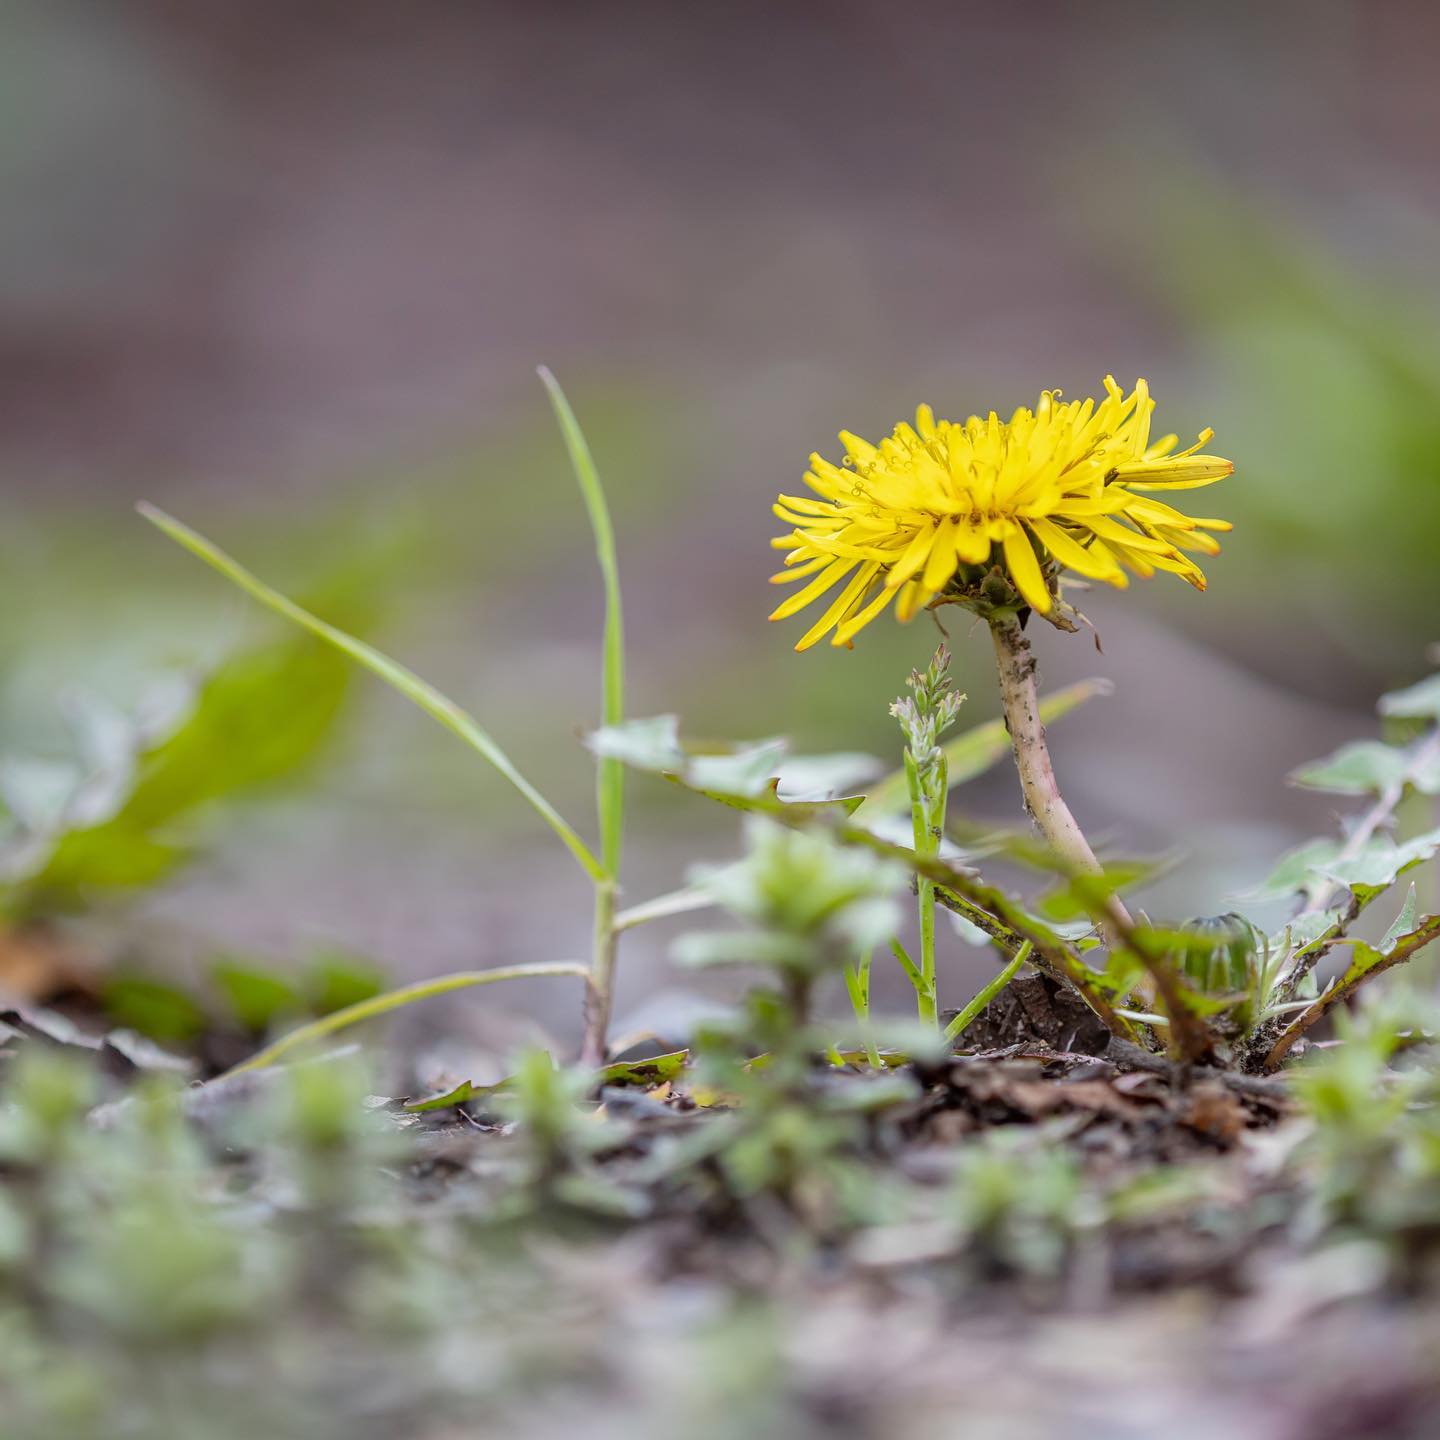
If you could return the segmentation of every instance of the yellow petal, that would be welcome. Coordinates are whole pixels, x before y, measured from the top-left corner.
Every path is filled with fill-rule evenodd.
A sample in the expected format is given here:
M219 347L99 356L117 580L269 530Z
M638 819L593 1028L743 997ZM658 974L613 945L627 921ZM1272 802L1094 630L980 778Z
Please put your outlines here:
M874 445L849 431L841 431L838 437L851 459L859 466L873 464L879 452Z
M956 543L957 523L953 517L946 517L937 529L922 576L922 584L927 591L937 592L946 584L954 573L957 564Z
M908 623L917 612L925 592L919 581L912 580L900 588L896 598L896 617L902 623Z
M808 586L786 598L768 617L773 621L783 620L795 614L834 586L847 574L856 567L857 562L847 557L832 561Z
M1115 468L1115 476L1129 488L1142 491L1197 488L1213 483L1233 473L1235 462L1218 457L1192 454L1188 457L1120 465Z
M806 497L794 496L782 493L778 497L778 503L792 510L809 515L825 517L834 516L838 507L832 502Z
M1098 554L1082 545L1067 531L1049 520L1035 519L1025 522L1058 563L1081 575L1111 583L1123 583L1124 576L1118 565L1108 555Z
M920 569L930 552L935 533L935 527L927 523L918 529L899 559L890 569L885 582L887 588L893 591L913 577Z
M1169 553L1171 547L1164 542L1121 525L1109 517L1095 516L1086 521L1087 526L1101 538L1109 542L1126 546L1132 549L1161 554Z
M1022 527L1016 525L1003 541L1007 569L1014 584L1026 601L1039 614L1048 614L1052 602L1042 571L1027 534Z
M894 597L894 591L882 587L878 595L860 610L844 621L837 629L831 642L834 647L841 648L849 645L857 633L879 615L885 607Z
M833 558L825 553L789 567L769 577L769 584L787 584L811 574L832 563Z
M992 543L985 527L963 519L958 521L955 538L957 557L962 564L982 564L988 559Z
M879 569L878 563L870 562L861 566L838 597L815 625L801 639L795 646L796 651L802 651L811 647L848 614L863 594L867 585Z

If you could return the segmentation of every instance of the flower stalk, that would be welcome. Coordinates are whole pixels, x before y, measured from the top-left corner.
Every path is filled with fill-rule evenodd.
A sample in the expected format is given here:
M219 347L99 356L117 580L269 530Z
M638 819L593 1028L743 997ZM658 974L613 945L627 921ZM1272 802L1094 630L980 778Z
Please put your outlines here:
M1002 701L1026 808L1040 834L1067 870L1079 874L1104 874L1101 866L1058 786L1040 717L1036 680L1036 664L1030 645L1014 610L1000 610L989 616ZM1129 914L1117 897L1110 897L1115 918L1127 927L1131 922Z

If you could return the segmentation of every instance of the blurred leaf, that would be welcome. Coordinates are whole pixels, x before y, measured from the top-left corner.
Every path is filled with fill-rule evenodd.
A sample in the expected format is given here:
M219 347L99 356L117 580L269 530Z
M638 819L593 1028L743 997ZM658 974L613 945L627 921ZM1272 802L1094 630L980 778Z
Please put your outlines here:
M1408 888L1407 896L1399 913L1379 943L1378 949L1382 955L1389 955L1404 936L1414 930L1417 916L1417 891L1413 881Z
M1132 889L1155 877L1160 865L1156 861L1120 860L1104 864L1101 877L1084 877L1083 881L1063 884L1040 897L1036 907L1039 914L1049 921L1070 921L1089 920L1093 910L1097 883L1112 892Z
M944 745L950 789L976 777L1010 754L1010 739L1002 719L995 719L967 730ZM905 772L900 768L869 788L863 803L855 812L857 823L867 823L880 816L909 809L910 801ZM1092 698L1110 694L1112 689L1108 681L1093 679L1079 682L1040 700L1040 715L1043 723L1052 723Z
M74 780L64 800L29 807L26 836L11 845L12 863L0 886L0 912L28 916L83 907L96 892L143 887L158 882L190 854L190 842L178 825L208 804L296 774L312 761L332 732L351 677L345 662L312 637L289 637L242 651L224 661L192 691L189 707L171 717L172 728L156 736L132 721L122 783L107 783L106 805L97 807L94 779L71 770ZM21 768L31 799L38 793L34 768ZM112 735L112 761L122 751Z
M852 794L881 772L884 763L875 757L857 752L838 752L816 756L788 756L780 762L777 777L777 797L788 803L799 801L823 801Z
M216 961L210 968L211 978L223 997L231 1013L242 1028L257 1034L269 1030L277 1021L303 1013L308 1008L296 987L287 979L269 968L246 961Z
M740 965L777 968L803 967L812 960L812 948L802 938L759 931L726 931L722 932L694 932L679 937L672 946L671 955L676 964L693 968Z
M370 999L383 991L387 977L380 967L365 958L337 950L323 952L313 957L306 968L303 987L311 1012L323 1016Z
M449 1090L416 1100L406 1101L403 1108L408 1112L423 1113L457 1106L475 1098L479 1098L496 1092L501 1086L477 1087L466 1079ZM502 1081L500 1085L508 1085L510 1081Z
M676 715L629 720L620 726L604 727L586 736L586 745L598 756L618 759L633 767L661 775L677 785L732 808L760 814L782 814L791 819L826 813L847 815L863 802L860 796L821 800L786 799L779 793L785 769L799 766L799 774L832 778L854 767L857 756L785 757L786 742L779 738L738 746L681 742Z
M1281 899L1297 894L1305 888L1310 878L1336 859L1343 849L1341 841L1321 837L1306 842L1283 855L1267 878L1258 886L1246 892L1247 897L1258 900Z
M621 594L613 526L603 487L588 442L562 389L552 373L543 365L537 372L548 392L592 528L606 601L602 647L602 718L605 726L622 723L625 711L625 653ZM613 878L619 875L623 839L625 774L621 762L610 760L599 765L597 803L603 865Z
M1401 718L1426 718L1440 722L1440 673L1429 677L1405 689L1389 692L1380 698L1377 708L1383 716Z
M191 1043L206 1030L208 1022L205 1013L192 996L177 986L141 976L121 974L113 978L105 985L102 998L107 1013L118 1025L130 1028L159 1042L182 1046Z
M777 792L778 781L772 780L764 792L753 795L693 785L674 775L666 775L673 783L723 805L749 813L774 816L791 822L829 816L843 818L851 814L861 802L861 796L822 801L782 800Z
M598 1080L601 1085L636 1085L650 1087L675 1080L685 1068L691 1058L687 1049L639 1060L620 1062L604 1067L599 1073Z
M151 505L143 504L137 508L158 529L260 603L371 672L486 759L525 798L594 881L605 879L605 868L571 826L518 769L473 716L433 686L383 652L313 614L282 593L269 586L202 535Z
M1328 938L1347 907L1340 905L1317 911L1309 911L1296 917L1277 934L1270 937L1272 946L1282 949L1288 944L1297 954L1306 950L1322 938Z
M1410 767L1410 758L1405 751L1375 740L1362 740L1345 745L1328 757L1298 768L1288 778L1291 784L1330 793L1349 795L1378 794L1405 781Z
M0 797L10 815L29 831L47 830L62 822L67 805L82 780L82 774L73 763L27 758L7 758L0 766Z
M1401 874L1431 858L1440 848L1440 827L1403 844L1398 845L1384 837L1373 840L1354 858L1342 863L1333 863L1316 867L1325 875L1346 887L1363 900L1368 900L1392 884Z

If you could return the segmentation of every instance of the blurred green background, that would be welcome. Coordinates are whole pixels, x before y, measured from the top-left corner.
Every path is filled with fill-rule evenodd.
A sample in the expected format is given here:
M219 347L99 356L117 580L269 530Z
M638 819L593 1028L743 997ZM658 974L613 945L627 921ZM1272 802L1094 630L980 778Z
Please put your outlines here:
M576 735L596 718L600 595L586 523L533 366L547 363L567 386L607 481L621 539L635 714L678 709L690 733L741 738L788 732L800 748L898 752L885 704L934 645L933 626L873 626L855 652L792 654L794 627L767 626L770 501L842 427L882 432L924 399L954 416L1030 401L1043 386L1093 394L1105 372L1151 380L1162 430L1211 426L1238 470L1201 507L1237 522L1203 597L1166 579L1081 601L1103 638L1040 636L1045 684L1104 673L1117 691L1056 727L1056 761L1080 819L1120 851L1171 849L1190 859L1153 893L1156 912L1216 912L1284 847L1331 824L1332 801L1285 788L1286 771L1369 727L1373 694L1424 672L1440 599L1440 191L1439 8L1427 3L905 4L456 3L2 0L0 16L0 753L62 753L61 704L76 692L133 705L158 676L274 635L269 622L133 516L140 496L176 511L275 581L303 593L369 589L373 637L474 709L569 815L585 816L592 780ZM231 947L287 959L324 944L362 951L396 974L581 955L588 928L583 884L518 798L396 698L361 683L322 768L226 821L200 865L99 928L103 946L141 958ZM639 779L630 898L670 886L681 861L731 853L735 826ZM669 984L659 930L626 941L621 1016ZM987 641L948 621L972 721L994 713ZM960 809L981 818L1016 818L1014 778L1003 769L961 793Z

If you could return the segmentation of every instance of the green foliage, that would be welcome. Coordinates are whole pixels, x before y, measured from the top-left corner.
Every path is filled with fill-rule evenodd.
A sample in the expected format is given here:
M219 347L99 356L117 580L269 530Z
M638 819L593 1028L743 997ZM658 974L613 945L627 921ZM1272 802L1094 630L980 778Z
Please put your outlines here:
M905 884L902 869L842 847L825 835L782 827L757 816L745 825L749 851L744 859L722 867L697 867L691 882L705 889L714 903L750 925L743 933L685 936L676 949L676 957L686 964L744 963L757 964L813 979L887 940L899 919L894 897Z
M193 853L195 823L207 806L293 777L313 762L332 733L348 689L349 673L341 659L307 636L238 651L193 685L165 687L135 718L94 703L70 711L75 758L61 763L7 762L0 775L13 823L10 835L0 834L0 915L17 922L82 907L104 894L154 885Z
M914 850L918 856L938 856L945 831L945 819L950 786L946 755L939 742L956 720L965 697L953 691L950 679L950 653L942 642L926 670L913 672L906 683L913 694L895 700L889 710L899 723L905 742L903 761L910 804ZM920 953L917 982L913 969L907 971L916 990L918 1016L922 1025L933 1026L938 1022L938 986L935 932L935 883L922 873L917 882Z
M593 879L604 879L604 869L575 831L524 776L472 715L424 680L371 645L317 617L258 578L201 535L153 506L141 505L141 513L161 531L262 604L375 675L475 750L520 792Z
M1355 1015L1336 1013L1338 1044L1296 1067L1292 1085L1313 1125L1297 1159L1309 1172L1313 1188L1300 1222L1309 1234L1359 1232L1393 1243L1402 1259L1406 1244L1433 1233L1440 1224L1440 1078L1432 1048L1440 1021L1433 1000L1403 988L1365 1006Z
M1052 1277L1060 1272L1077 1235L1099 1226L1103 1215L1097 1192L1086 1184L1076 1158L1043 1135L1013 1130L997 1132L960 1152L950 1204L963 1241L990 1271L1007 1268L1025 1275Z
M593 530L605 596L605 616L602 649L602 724L608 727L622 724L625 714L625 653L621 595L614 532L605 495L588 443L558 382L548 369L541 367L539 373L552 403ZM624 766L617 760L602 760L598 768L598 814L601 837L601 857L610 876L618 878L623 841L624 813Z

